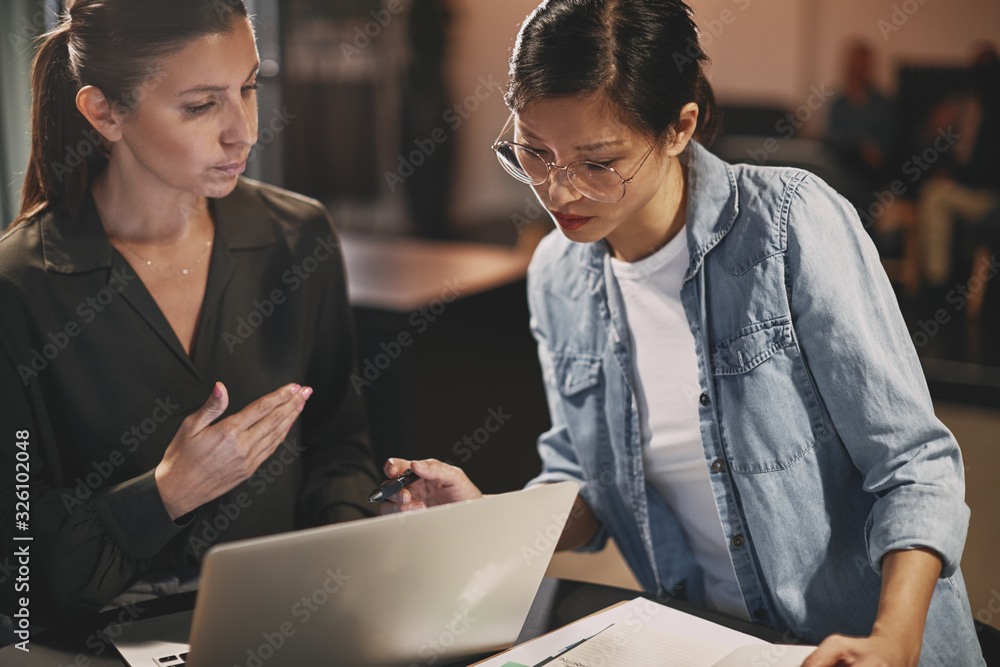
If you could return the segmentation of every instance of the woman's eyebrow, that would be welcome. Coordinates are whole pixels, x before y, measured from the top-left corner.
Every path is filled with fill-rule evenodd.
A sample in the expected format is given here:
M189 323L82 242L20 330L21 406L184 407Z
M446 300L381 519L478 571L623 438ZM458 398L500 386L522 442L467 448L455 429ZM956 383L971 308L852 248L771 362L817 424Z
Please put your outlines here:
M624 141L620 140L610 140L576 147L576 150L580 152L585 152L598 151L602 149L620 146L624 144Z
M177 94L178 96L182 96L195 93L216 92L223 92L228 90L229 86L200 86L183 91ZM246 80L252 79L259 69L259 62L254 65L254 66Z
M574 149L579 152L588 152L597 151L606 148L617 147L625 144L624 140L616 139L578 146ZM540 138L529 130L519 127L518 132L527 138L542 142Z

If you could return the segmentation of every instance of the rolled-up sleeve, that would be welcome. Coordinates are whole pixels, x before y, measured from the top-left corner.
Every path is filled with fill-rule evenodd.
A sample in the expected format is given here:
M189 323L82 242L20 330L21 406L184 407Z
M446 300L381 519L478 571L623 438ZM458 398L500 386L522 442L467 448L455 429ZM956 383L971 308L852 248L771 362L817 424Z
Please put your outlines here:
M538 355L543 377L551 424L551 428L539 437L537 447L542 463L542 470L540 474L528 482L527 486L565 481L574 481L580 486L579 494L600 519L601 500L598 496L601 492L597 484L588 482L578 458L577 452L571 440L562 404L562 398L555 381L554 366L545 323L546 319L542 293L537 284L538 278L533 269L528 270L528 294L530 313L530 327L538 345ZM609 535L602 522L600 528L588 542L574 550L582 552L594 552L602 550L606 545Z
M852 206L815 177L799 174L787 202L787 287L795 330L806 362L833 424L863 477L863 488L877 498L866 523L866 537L871 567L880 572L882 556L892 550L930 547L943 559L942 576L950 576L958 567L964 546L970 512L964 501L964 469L958 443L946 427L936 418L920 363L877 253Z

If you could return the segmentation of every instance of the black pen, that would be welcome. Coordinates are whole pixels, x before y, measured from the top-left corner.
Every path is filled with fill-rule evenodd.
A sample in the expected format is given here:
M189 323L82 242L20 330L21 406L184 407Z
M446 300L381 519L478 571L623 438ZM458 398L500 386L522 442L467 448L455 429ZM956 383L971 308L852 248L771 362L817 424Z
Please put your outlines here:
M406 472L392 480L385 483L370 494L367 501L371 502L382 501L395 495L407 486L421 478L408 468Z

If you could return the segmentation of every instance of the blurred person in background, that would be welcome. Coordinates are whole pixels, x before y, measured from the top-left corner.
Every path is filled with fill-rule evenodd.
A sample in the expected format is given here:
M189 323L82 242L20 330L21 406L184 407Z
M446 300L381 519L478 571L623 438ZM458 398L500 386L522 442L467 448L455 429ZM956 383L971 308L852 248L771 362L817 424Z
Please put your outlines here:
M954 279L952 263L955 226L959 221L974 226L1000 201L1000 59L993 44L982 43L975 46L969 84L963 93L947 100L931 111L934 128L953 128L958 137L953 147L943 155L943 165L931 180L922 186L917 203L917 226L919 238L921 278L930 288L943 289Z
M895 133L892 104L878 89L875 76L875 55L869 41L857 38L848 45L845 61L843 89L832 102L825 140L832 148L849 174L858 185L858 193L853 196L845 194L859 209L867 208L875 191L883 187L888 176L887 164L895 152Z

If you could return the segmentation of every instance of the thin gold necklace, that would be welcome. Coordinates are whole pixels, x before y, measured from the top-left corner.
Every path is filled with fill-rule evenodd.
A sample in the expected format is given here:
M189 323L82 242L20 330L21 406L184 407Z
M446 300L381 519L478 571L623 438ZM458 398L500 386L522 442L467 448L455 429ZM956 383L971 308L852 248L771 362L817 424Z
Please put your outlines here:
M127 242L123 242L124 247L126 248L148 266L169 273L173 273L178 270L161 266L145 258L140 254ZM197 259L190 265L186 268L179 269L182 275L189 275L189 272L202 261L207 254L212 244L212 240L206 241L205 247Z

